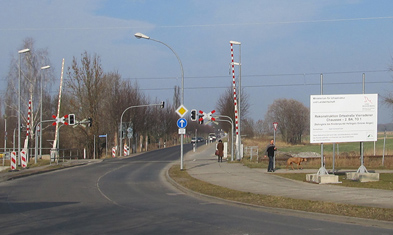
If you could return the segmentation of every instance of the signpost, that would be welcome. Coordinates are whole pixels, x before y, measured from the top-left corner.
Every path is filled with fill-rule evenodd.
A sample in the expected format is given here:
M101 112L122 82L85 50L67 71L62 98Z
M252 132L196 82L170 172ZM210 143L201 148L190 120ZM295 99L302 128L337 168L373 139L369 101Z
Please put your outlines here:
M105 156L106 158L107 150L107 134L103 135L99 135L99 138L105 138L106 140L105 139L106 143L106 149Z
M274 146L276 143L276 132L278 124L278 122L273 122L274 134L274 140L273 138L274 142ZM274 151L274 155L273 160L274 158L273 165L273 169L275 169L275 164L276 158L275 160L276 151Z
M377 141L378 94L362 94L338 95L314 95L310 96L310 143L321 143L321 168L316 175L328 174L324 166L323 153L323 143L361 142L361 165L357 172L360 173L368 173L363 164L363 141ZM322 82L322 74L321 79Z
M180 169L183 170L183 149L184 135L186 131L185 132L185 128L187 124L187 123L186 119L183 118L184 116L188 111L188 110L182 103L175 112L180 116L180 118L177 123L177 124L180 129L179 128L179 133L181 136L181 164Z

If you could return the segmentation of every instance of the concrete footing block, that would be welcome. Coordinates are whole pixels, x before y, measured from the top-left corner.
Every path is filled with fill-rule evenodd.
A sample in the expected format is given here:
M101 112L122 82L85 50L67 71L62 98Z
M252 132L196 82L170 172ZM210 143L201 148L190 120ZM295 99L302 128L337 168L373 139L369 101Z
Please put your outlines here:
M310 174L306 174L306 180L307 182L311 182L321 184L338 183L342 183L338 181L339 179L339 177L335 175L326 175Z
M370 182L379 181L379 173L364 173L350 172L346 172L346 178L349 180L351 180L363 182Z

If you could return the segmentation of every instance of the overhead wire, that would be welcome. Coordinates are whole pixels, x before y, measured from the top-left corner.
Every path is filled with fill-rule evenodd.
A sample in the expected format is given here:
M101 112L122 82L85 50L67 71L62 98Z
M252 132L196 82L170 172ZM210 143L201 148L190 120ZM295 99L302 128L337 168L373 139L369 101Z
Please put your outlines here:
M342 22L355 21L378 20L386 20L393 19L393 16L381 16L379 17L371 17L349 18L330 19L312 20L303 20L283 21L261 22L246 22L242 23L208 24L182 25L155 25L154 24L154 28L196 28L219 27L230 27L245 26L266 25L289 24L319 23ZM153 27L151 24L147 26L111 26L89 27L35 27L15 28L17 27L9 28L0 28L0 31L36 31L59 30L121 30L127 30L134 29L149 28Z

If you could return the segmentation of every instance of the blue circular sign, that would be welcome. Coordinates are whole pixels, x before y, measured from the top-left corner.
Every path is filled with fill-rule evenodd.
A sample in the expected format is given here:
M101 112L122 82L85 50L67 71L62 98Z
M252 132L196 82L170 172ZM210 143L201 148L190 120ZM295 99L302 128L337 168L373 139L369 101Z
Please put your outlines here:
M179 128L185 128L187 125L187 120L184 118L180 118L179 120L178 118L177 125Z

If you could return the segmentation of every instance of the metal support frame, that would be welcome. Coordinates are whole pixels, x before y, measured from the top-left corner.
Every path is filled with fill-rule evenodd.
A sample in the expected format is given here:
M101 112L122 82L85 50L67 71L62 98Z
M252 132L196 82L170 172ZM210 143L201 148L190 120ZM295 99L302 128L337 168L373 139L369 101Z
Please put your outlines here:
M227 118L230 120L217 120L216 118L216 121L225 121L230 123L232 128L231 135L231 161L234 161L234 144L233 142L234 130L235 132L234 127L234 123L231 117L224 115L218 115L215 117L222 118Z

